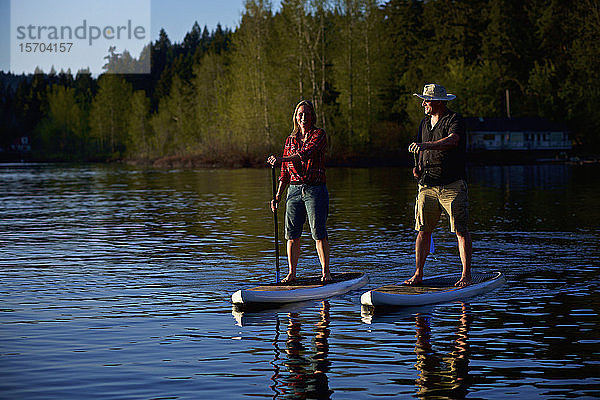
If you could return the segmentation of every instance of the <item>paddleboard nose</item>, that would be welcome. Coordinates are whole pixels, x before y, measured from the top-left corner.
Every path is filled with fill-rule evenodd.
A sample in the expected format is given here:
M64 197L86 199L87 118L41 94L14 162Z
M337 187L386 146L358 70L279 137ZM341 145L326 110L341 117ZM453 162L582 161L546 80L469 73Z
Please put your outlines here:
M367 305L372 306L373 304L372 305L371 291L370 291L363 293L361 296L361 304L363 305Z
M244 302L242 296L242 292L240 289L233 294L231 298L233 304L243 304Z

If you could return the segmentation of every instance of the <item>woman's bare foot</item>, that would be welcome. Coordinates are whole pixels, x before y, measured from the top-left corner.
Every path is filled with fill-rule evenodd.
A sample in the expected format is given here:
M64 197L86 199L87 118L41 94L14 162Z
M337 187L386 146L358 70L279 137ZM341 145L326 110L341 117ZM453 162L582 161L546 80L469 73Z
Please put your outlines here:
M330 273L327 273L321 277L321 282L326 284L327 283L331 283L333 280Z
M296 277L294 275L290 274L288 274L285 278L281 280L281 283L293 283L296 279Z

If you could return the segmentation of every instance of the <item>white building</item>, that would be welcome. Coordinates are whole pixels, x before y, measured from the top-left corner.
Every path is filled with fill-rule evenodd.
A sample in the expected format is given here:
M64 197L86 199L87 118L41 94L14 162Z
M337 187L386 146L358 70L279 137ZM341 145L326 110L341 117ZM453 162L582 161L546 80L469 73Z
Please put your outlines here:
M490 150L531 151L554 151L558 152L571 150L572 146L566 127L560 125L539 117L523 117L521 118L465 118L467 134L467 150L471 152L477 152Z

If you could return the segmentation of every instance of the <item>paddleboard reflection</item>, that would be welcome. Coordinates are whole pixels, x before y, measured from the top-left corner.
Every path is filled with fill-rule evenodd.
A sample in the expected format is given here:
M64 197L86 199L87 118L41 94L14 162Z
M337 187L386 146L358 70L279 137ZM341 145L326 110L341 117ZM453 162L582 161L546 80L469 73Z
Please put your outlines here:
M275 334L272 342L273 348L273 357L270 363L273 371L270 388L274 392L273 399L279 398L318 399L330 399L333 392L329 387L329 381L327 375L331 366L329 358L330 314L330 303L325 300L317 303L313 301L298 303L274 310L249 313L238 311L234 308L232 312L238 326L248 326L254 323L263 325L267 322L275 321ZM312 311L315 304L319 304L317 323L306 325L306 318L301 317L300 312Z
M394 323L400 321L414 320L415 332L415 343L414 352L416 356L416 361L414 365L418 375L415 381L416 391L415 396L419 398L465 398L472 383L472 379L469 374L469 359L470 353L469 340L469 331L473 318L469 303L460 302L460 311L457 316L456 328L450 347L450 351L443 352L438 349L448 349L448 342L443 343L439 341L435 344L432 333L432 318L435 306L402 308L387 312L374 312L372 308L363 307L361 313L362 321L369 324L384 323Z
M415 315L416 337L415 352L417 359L415 366L420 376L416 379L417 397L427 398L442 396L452 398L463 398L467 395L471 380L469 376L469 362L470 350L468 340L469 329L472 321L472 316L468 303L462 303L455 336L452 346L452 351L445 354L434 350L431 332L431 314L419 314Z

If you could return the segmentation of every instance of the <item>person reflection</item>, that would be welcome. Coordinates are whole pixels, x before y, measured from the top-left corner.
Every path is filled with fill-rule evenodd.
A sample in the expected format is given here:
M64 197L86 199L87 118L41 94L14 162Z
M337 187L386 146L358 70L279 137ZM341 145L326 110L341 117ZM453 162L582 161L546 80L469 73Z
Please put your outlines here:
M417 389L417 398L428 398L436 397L445 398L464 398L470 385L468 368L469 358L468 332L472 318L468 304L462 303L456 338L453 343L454 351L442 357L433 350L431 339L430 315L426 314L417 314L415 319L416 327L416 341L415 352L417 356L415 367L419 373L416 383Z
M329 325L330 318L329 313L329 305L328 301L322 301L319 320L315 327L314 354L308 359L309 349L305 346L301 323L297 313L288 313L287 337L285 351L286 358L283 362L289 372L288 376L280 376L280 385L277 389L275 399L279 393L285 398L302 399L329 399L333 391L329 389L329 385L327 375L330 365L328 358L329 348L328 339L330 334Z

